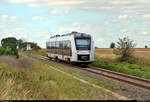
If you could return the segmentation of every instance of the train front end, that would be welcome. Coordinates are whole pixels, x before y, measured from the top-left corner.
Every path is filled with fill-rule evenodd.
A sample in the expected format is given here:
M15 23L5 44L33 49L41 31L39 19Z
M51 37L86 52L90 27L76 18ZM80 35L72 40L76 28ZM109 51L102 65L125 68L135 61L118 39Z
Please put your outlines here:
M94 42L92 37L90 37L92 36L84 33L76 33L78 34L74 34L74 41L75 45L74 49L75 49L73 52L73 56L74 56L73 60L78 63L83 64L89 64L93 62L94 62Z

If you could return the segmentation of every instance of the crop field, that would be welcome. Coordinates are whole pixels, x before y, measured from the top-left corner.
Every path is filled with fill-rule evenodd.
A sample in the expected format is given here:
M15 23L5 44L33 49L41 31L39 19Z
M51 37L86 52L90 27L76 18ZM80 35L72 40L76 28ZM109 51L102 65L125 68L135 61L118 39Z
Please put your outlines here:
M107 59L113 59L117 57L115 56L117 55L113 54L113 49L109 48L96 48L95 51L95 55L98 57L107 58L105 59L109 58ZM147 59L150 59L150 48L135 48L134 51L135 49L134 54L134 56Z
M95 50L95 60L93 64L91 65L98 67L114 71L122 73L131 75L144 78L149 79L150 79L150 50L149 48L135 48L134 55L136 58L135 57L134 62L130 63L124 62L120 62L116 61L116 57L118 57L114 54L113 53L113 49L107 48L98 48L96 49Z

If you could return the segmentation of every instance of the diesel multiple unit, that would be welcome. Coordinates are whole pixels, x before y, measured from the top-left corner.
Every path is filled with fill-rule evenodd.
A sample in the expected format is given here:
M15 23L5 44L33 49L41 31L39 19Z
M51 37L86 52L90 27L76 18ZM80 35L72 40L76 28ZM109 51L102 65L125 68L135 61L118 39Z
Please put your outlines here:
M88 64L93 62L94 60L94 42L92 36L88 34L75 32L72 32L67 34L61 35L56 35L52 37L50 37L50 39L46 42L47 52L47 56L52 59L67 61L67 62L72 63Z

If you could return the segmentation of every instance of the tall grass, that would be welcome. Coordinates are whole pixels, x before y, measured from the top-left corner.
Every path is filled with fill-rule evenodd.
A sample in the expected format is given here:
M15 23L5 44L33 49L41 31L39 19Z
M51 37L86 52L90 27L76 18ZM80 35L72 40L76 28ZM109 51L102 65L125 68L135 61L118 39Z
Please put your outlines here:
M123 73L135 76L144 78L149 79L150 79L150 66L143 65L139 64L140 65L136 64L132 64L125 62L119 62L115 60L108 60L101 58L95 57L95 60L93 64L91 64L91 65L102 68L114 71Z
M0 63L0 99L3 100L64 100L62 99L74 100L78 99L79 100L85 99L88 100L95 99L93 100L102 99L117 99L116 97L112 96L112 94L100 89L92 87L79 81L65 75L55 70L51 69L51 66L47 66L43 64L43 62L33 59L29 59L25 57L20 56L20 60L25 59L23 60L28 60L32 63L29 67L31 68L22 68L25 66L21 66L17 63L13 67L12 64L8 64L5 62ZM15 58L12 62L16 62ZM17 60L19 63L21 62ZM9 60L10 61L13 59Z

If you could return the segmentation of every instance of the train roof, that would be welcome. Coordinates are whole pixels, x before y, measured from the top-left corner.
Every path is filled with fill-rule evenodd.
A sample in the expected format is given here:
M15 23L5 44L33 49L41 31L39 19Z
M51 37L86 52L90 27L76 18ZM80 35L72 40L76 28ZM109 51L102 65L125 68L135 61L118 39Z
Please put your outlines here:
M87 37L91 37L91 35L85 33L81 33L74 31L73 32L61 35L58 35L58 34L51 37L49 38L54 38L58 37L69 36L73 35L77 38L84 37L82 36L89 38Z

